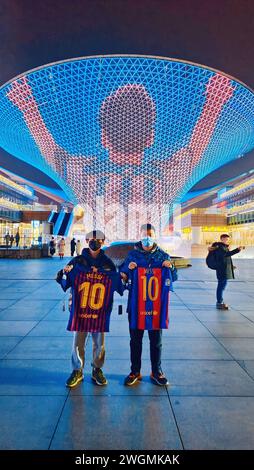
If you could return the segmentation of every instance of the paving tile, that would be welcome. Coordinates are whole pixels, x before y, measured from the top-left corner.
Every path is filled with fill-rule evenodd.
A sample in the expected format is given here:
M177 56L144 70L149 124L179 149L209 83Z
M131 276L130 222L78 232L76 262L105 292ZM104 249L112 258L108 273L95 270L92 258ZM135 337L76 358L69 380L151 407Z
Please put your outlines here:
M101 448L101 450L114 449L134 450L139 449L145 450L162 449L181 449L181 443L169 402L167 397L157 396L151 401L150 397L132 396L117 397L97 396L92 399L88 396L72 396L68 399L52 442L51 449L84 449L88 450Z
M254 411L254 397L172 397L172 404L183 443L185 449L198 450L252 450L254 446L253 419Z
M61 395L66 396L69 390L65 387L65 383L70 371L70 360L62 360L56 359L52 360L28 359L23 360L19 359L4 359L0 361L0 395L30 395L28 396Z
M0 426L1 430L0 437L0 449L5 450L23 450L27 449L31 450L48 449L52 438L57 421L60 415L66 398L62 396L40 396L40 398L33 396L0 396Z
M240 361L241 366L245 369L250 376L254 379L254 360L246 360L244 361Z
M19 337L1 337L0 340L0 359L4 358L6 354L14 348L21 340L21 338Z
M225 347L225 348L235 359L240 360L254 360L254 342L252 338L219 338L220 343Z
M35 321L37 322L44 318L46 314L45 311L41 310L25 310L13 308L9 308L0 312L0 321Z
M179 322L181 321L175 322L171 319L169 323L169 329L167 333L169 337L182 337L186 338L191 337L210 337L212 336L208 329L199 322Z
M35 327L36 323L37 322L29 321L1 321L0 319L0 337L3 336L13 336L15 337L20 336L24 336Z
M28 337L41 336L47 336L52 337L57 336L61 337L62 336L70 336L70 332L66 330L67 325L67 321L40 321L35 328L33 328L31 332L28 335Z
M13 299L0 299L0 310L4 309L8 307L13 304L14 304L15 300Z
M192 308L191 310L194 316L198 319L203 323L208 322L216 322L216 323L220 322L233 323L233 322L242 323L246 322L246 324L249 324L248 319L243 315L239 312L231 310L227 311L222 311L215 309L217 308L208 309Z
M204 326L206 326L211 333L217 337L222 337L243 338L247 338L249 337L254 338L254 325L250 322L241 323L217 322L219 323L213 322L203 322Z
M57 304L57 300L53 300L49 299L45 300L45 294L47 293L44 293L44 299L33 299L29 297L25 299L24 298L16 302L15 307L15 308L19 308L29 310L33 310L35 309L47 312L51 309Z
M248 319L253 322L254 322L254 307L253 305L253 310L245 310L241 309L239 312L242 316Z
M254 396L254 382L243 369L239 364L234 361L188 360L174 361L176 360L163 360L162 365L163 371L169 380L170 384L168 391L170 395L197 396Z
M69 359L72 346L72 335L69 337L25 337L15 348L7 357L11 359Z

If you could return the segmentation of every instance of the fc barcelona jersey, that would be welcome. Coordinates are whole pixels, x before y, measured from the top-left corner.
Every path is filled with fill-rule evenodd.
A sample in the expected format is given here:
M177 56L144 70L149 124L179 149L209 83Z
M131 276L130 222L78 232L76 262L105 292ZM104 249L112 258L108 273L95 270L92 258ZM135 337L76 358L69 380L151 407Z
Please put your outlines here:
M88 332L94 333L97 332L109 332L110 315L112 310L114 292L116 291L123 296L123 286L119 273L106 271L94 273L81 265L77 265L68 274L66 279L61 280L62 289L67 290L70 286L72 289L72 302L67 330L71 331Z
M128 305L130 325L130 329L151 330L167 329L169 322L169 299L172 281L172 278L170 269L165 267L139 267L131 271L131 281L129 305Z

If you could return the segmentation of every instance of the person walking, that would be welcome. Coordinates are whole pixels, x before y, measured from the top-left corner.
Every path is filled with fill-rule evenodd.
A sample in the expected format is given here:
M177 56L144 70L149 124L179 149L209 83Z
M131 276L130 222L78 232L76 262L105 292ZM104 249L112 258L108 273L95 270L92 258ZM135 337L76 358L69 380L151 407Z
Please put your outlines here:
M216 295L216 308L220 310L229 310L229 306L224 302L223 298L223 294L229 279L234 279L234 267L232 261L232 256L238 253L246 247L240 246L233 250L229 250L230 242L230 235L226 234L221 234L219 242L214 242L211 247L208 248L210 258L213 257L213 265L212 269L215 269L218 282L217 286Z
M63 259L65 252L65 241L63 237L62 237L58 244L58 251L60 259Z
M71 249L71 256L73 257L75 252L76 244L75 238L73 236L73 240L72 238L70 245Z

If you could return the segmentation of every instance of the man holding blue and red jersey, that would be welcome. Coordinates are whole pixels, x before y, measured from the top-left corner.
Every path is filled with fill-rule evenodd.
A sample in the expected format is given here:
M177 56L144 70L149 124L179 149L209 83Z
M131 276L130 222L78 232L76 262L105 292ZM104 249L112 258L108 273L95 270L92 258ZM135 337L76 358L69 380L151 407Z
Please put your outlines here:
M146 224L141 226L141 240L135 245L135 249L130 252L120 268L121 274L124 279L131 281L127 308L129 320L130 332L131 368L131 372L126 378L124 384L130 386L141 380L141 365L142 343L145 328L147 328L150 342L150 354L152 371L150 376L153 383L160 385L168 385L168 381L161 369L162 335L162 328L168 328L168 309L169 291L172 290L172 274L175 269L170 260L170 256L165 252L159 248L155 241L155 228L150 224Z
M121 280L111 259L107 257L101 248L105 239L104 233L98 230L94 230L86 235L86 240L88 243L88 248L84 248L81 255L72 259L64 269L58 272L56 280L62 287L64 291L71 287L72 289L72 300L70 308L70 315L67 329L74 332L73 348L72 355L72 366L73 370L66 383L67 387L72 388L79 384L83 379L83 375L85 348L89 333L92 335L93 348L92 379L96 385L106 385L107 381L103 373L102 368L105 358L105 332L109 330L109 321L113 303L113 294L115 290L122 295L122 289Z

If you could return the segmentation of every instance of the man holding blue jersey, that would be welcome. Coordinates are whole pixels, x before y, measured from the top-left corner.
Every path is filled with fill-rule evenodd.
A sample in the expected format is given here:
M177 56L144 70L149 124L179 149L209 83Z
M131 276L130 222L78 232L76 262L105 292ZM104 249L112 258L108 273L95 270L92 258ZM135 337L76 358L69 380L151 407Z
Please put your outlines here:
M132 314L132 302L133 298L136 294L134 289L131 287L129 294L127 310L128 312L130 327L131 372L125 379L125 385L131 386L138 382L142 378L140 373L141 369L142 342L144 333L144 329L148 329L150 344L150 355L152 371L150 376L153 383L157 385L168 385L168 380L162 372L161 367L162 337L162 328L153 329L149 328L140 329L138 325L133 329ZM168 254L158 247L155 238L155 229L153 225L149 224L145 224L141 226L141 240L135 244L135 248L129 254L120 268L121 274L125 281L129 280L132 276L132 271L140 267L150 269L157 267L164 267L174 271L174 267L171 262Z

